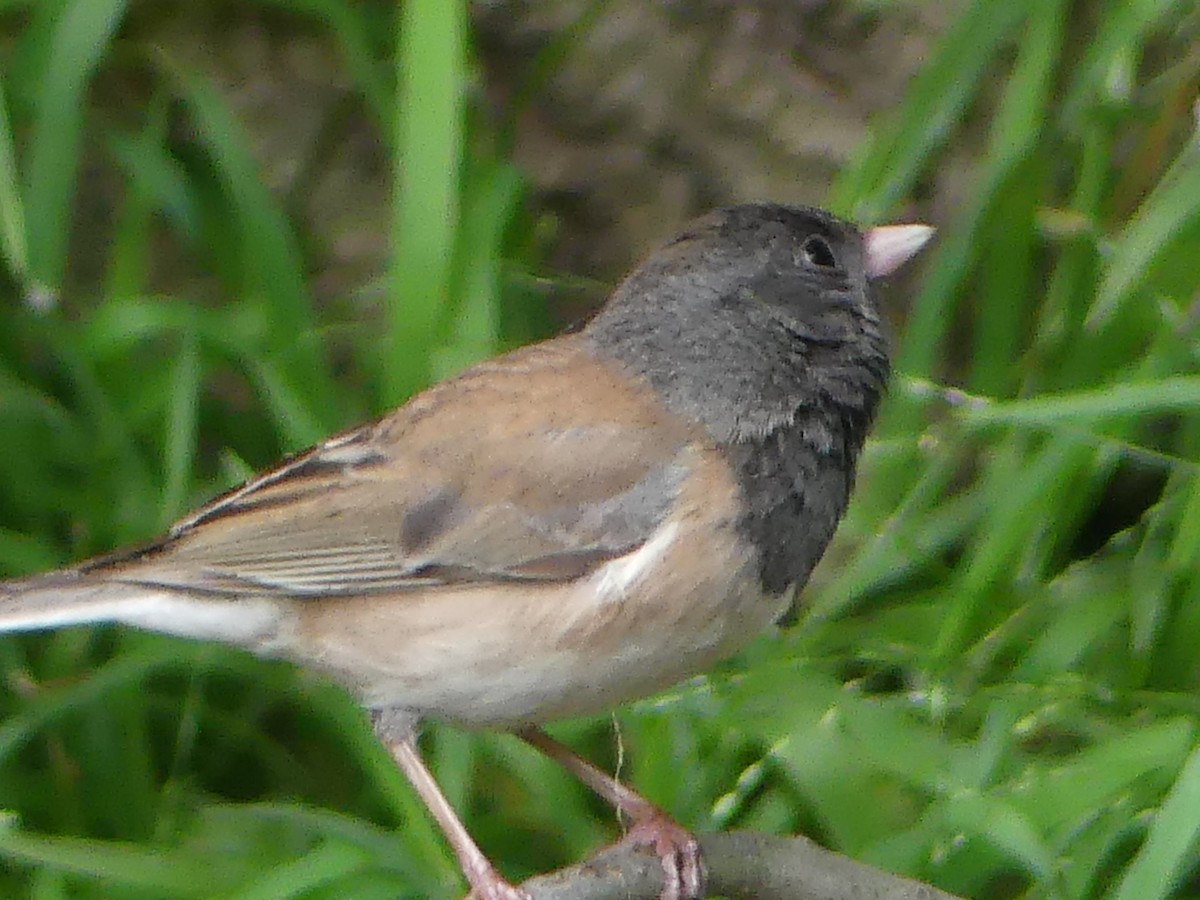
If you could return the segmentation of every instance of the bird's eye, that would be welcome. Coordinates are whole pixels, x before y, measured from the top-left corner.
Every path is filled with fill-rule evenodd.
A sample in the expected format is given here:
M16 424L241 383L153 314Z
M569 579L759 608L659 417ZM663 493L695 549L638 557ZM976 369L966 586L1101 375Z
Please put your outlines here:
M822 268L837 268L837 261L829 244L824 238L815 235L807 238L801 248L805 261L811 265Z

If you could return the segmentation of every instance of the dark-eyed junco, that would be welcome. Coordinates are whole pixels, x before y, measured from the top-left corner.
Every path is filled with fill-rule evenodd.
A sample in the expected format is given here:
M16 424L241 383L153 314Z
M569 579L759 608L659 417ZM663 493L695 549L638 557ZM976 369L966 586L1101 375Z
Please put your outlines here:
M159 542L35 578L0 584L0 631L105 621L236 645L323 671L350 689L372 713L377 732L446 831L480 900L509 900L526 896L501 878L467 834L417 754L414 729L426 717L513 731L569 768L631 818L630 840L653 844L667 869L664 897L701 896L705 874L695 840L656 808L535 728L544 720L600 711L659 690L733 653L785 612L824 550L849 500L856 461L888 374L888 353L870 281L893 271L926 243L932 229L914 224L859 230L821 210L763 204L721 209L697 221L635 270L584 329L485 362L425 392L377 422L344 433L219 498L180 522Z

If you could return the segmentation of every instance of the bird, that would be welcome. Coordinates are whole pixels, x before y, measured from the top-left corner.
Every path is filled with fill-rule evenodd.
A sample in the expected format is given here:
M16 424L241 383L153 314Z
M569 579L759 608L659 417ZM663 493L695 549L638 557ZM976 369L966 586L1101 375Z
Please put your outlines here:
M924 224L858 227L819 208L752 202L717 209L691 223L637 266L582 327L477 364L425 390L382 418L339 434L236 487L179 521L160 539L53 572L0 582L0 633L106 622L239 647L325 674L366 706L377 734L447 837L477 900L528 900L527 892L505 880L471 837L420 756L416 737L424 720L510 731L572 772L627 817L626 840L653 848L663 862L663 900L703 897L706 874L697 841L667 813L542 731L543 722L607 710L666 688L730 656L790 611L849 503L858 459L890 373L889 347L876 285L916 254L934 232Z

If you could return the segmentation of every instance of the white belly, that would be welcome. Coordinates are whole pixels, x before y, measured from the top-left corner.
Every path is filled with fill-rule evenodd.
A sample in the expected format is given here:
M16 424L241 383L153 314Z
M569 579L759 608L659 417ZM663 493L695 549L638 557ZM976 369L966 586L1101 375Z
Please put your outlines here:
M699 559L690 547L687 532L668 522L638 551L605 564L588 578L569 584L513 584L427 589L407 595L322 601L303 611L291 656L321 667L351 688L371 708L402 708L418 715L479 726L502 726L598 712L650 694L705 669L750 641L784 609L785 599L762 597L749 561L734 538ZM685 567L679 554L691 557Z

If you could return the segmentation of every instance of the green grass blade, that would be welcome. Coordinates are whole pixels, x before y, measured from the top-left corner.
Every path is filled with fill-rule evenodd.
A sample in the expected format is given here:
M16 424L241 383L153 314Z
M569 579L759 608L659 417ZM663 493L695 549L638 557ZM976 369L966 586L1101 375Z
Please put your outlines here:
M976 425L1007 425L1042 428L1080 424L1130 416L1141 416L1173 412L1186 412L1200 409L1200 376L1178 376L1139 384L1118 384L1086 391L1072 392L963 408L960 413L966 423Z
M1200 507L1200 475L1192 474L1184 478L1182 492L1186 500L1181 513L1176 531L1170 542L1170 550L1167 566L1175 572L1196 572L1200 567Z
M307 893L327 886L365 867L369 859L362 850L350 845L330 841L322 844L300 857L274 866L254 880L253 884L229 895L230 900L278 900L282 898L303 896Z
M431 361L434 378L444 378L481 359L494 354L500 349L501 313L500 279L502 238L520 194L522 180L510 166L496 166L476 177L468 188L457 255L462 264L455 266L454 302L447 305L444 315L450 318L441 327L450 334L448 340L438 347Z
M51 52L40 81L36 115L30 138L27 188L25 196L30 270L36 282L53 291L60 289L67 262L68 238L71 232L71 205L79 164L86 91L93 74L125 12L126 0L76 0L65 6L54 27Z
M177 897L211 897L231 887L223 877L220 867L186 853L177 853L135 845L79 838L37 835L20 831L10 825L0 828L0 854L12 862L42 865L94 879L113 888L134 888Z
M231 201L239 236L238 247L244 263L246 300L263 303L272 323L265 336L276 365L287 368L288 379L304 386L304 403L311 408L305 416L321 423L319 431L330 431L341 424L330 370L318 341L317 319L306 281L305 268L292 226L262 180L247 138L227 104L208 81L184 68L164 61L164 67L176 82L215 161L219 175Z
M191 480L195 458L202 373L198 335L194 328L187 328L179 334L180 347L176 357L170 393L165 439L165 483L163 489L161 527L166 527L183 512Z
M16 165L13 143L13 135L3 77L0 75L0 252L8 264L11 274L18 283L23 285L27 281L29 268L24 207L19 186L20 180Z
M312 412L306 394L292 380L288 371L267 361L251 356L243 361L271 415L288 451L295 452L310 447L329 434L329 430Z
M430 353L437 340L442 311L450 296L453 257L460 214L459 191L463 157L464 100L467 74L465 52L466 2L460 0L432 3L421 0L406 0L402 10L397 60L397 80L401 106L397 119L393 228L392 289L394 293L389 310L389 340L385 343L383 367L386 400L396 403L426 384L431 376Z
M201 652L202 647L190 654L180 652L179 642L164 642L139 653L126 655L109 662L92 672L83 680L65 689L56 690L20 715L8 718L0 727L0 761L14 753L48 724L102 700L117 687L141 683L152 672L163 670L178 670L184 667Z
M1033 221L1040 194L1040 166L1034 164L1038 142L1045 127L1061 54L1067 15L1066 3L1048 0L1030 8L1019 55L992 126L989 147L989 164L997 189L988 222L1004 222L1002 227L987 227L982 256L984 277L980 288L991 298L977 313L971 377L972 388L990 393L1007 392L1017 385L1017 359L1028 329L1029 307L1036 301L1034 255L1037 239Z
M962 298L966 277L988 241L987 216L1004 198L1005 189L1021 162L1031 156L1045 122L1063 32L1065 0L1038 0L1028 5L1025 38L1014 72L1007 82L999 111L990 128L988 150L971 203L956 219L941 251L942 261L921 294L907 327L902 347L896 358L897 370L922 376L933 372L945 347L945 336L953 319L955 304ZM982 314L983 324L1002 316L1006 328L1017 328L1010 314ZM992 300L997 304L1026 302L1009 294ZM994 6L980 2L978 8ZM992 361L989 368L994 370L998 364Z
M976 95L995 58L1015 31L1030 4L1020 2L986 3L975 2L956 18L941 40L931 61L919 71L894 122L884 128L864 149L863 154L844 171L830 195L830 207L850 214L862 222L878 222L911 187L938 147L945 143L960 123L966 109Z
M1195 867L1195 849L1200 839L1200 746L1191 753L1154 819L1145 843L1115 889L1108 895L1115 900L1154 900L1171 896L1176 887Z
M1113 317L1121 306L1132 301L1156 263L1185 232L1191 234L1190 248L1194 250L1200 238L1200 151L1192 141L1188 144L1180 157L1114 242L1113 253L1086 324L1093 329L1099 329Z
M1158 28L1165 31L1171 21L1190 5L1190 0L1124 0L1106 3L1096 34L1090 36L1084 57L1073 67L1070 86L1062 103L1066 116L1073 122L1085 118L1089 108L1115 100L1121 102L1127 101L1127 79L1124 73L1114 70L1133 63L1141 53L1146 42Z

